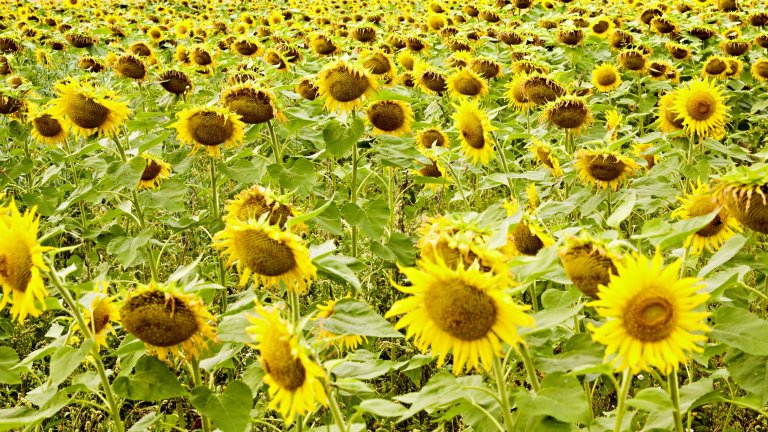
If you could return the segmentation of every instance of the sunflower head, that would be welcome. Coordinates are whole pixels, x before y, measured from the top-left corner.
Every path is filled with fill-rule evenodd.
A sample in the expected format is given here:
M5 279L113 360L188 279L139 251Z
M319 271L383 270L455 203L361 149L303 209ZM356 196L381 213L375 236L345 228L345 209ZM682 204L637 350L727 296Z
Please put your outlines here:
M140 190L145 189L156 189L166 179L170 177L171 171L170 165L158 158L147 153L142 153L141 157L146 161L146 165L141 177L136 187Z
M413 75L416 79L419 88L428 93L442 95L448 88L447 81L444 75L438 72L426 63L419 61L414 67Z
M540 106L556 100L558 98L565 95L566 93L565 89L560 85L554 81L542 75L531 75L533 76L528 76L522 84L525 96L530 103Z
M582 149L576 153L575 167L578 170L579 176L584 183L593 185L600 189L611 187L612 190L617 190L620 186L622 182L635 173L639 168L636 162L630 158L615 152L604 150L590 150Z
M238 193L234 198L227 203L225 210L228 218L233 218L245 221L252 219L259 219L264 215L268 215L266 220L269 224L284 228L289 218L297 215L296 211L284 196L277 196L272 190L256 185Z
M713 253L740 229L739 224L726 208L721 208L713 220L706 226L688 237L684 246L687 247L691 246L691 253L698 254L705 248ZM716 210L720 207L717 194L710 190L709 185L699 182L697 186L691 185L692 191L677 199L682 203L671 215L681 219L688 219L706 215Z
M211 156L220 155L220 147L233 147L242 142L244 135L244 123L240 120L240 116L225 108L209 107L197 107L190 109L185 109L177 114L177 121L172 125L176 130L180 141L193 147L193 151L197 151L202 145Z
M32 128L31 131L33 136L37 141L52 145L60 144L68 137L68 129L66 123L54 117L51 105L42 109L35 104L29 103L26 119Z
M413 123L413 113L410 105L405 102L397 100L381 100L370 104L366 111L367 118L374 128L374 133L383 134L388 134L398 136L410 132L412 121Z
M483 164L487 164L493 153L493 144L490 134L495 128L491 125L486 113L480 110L477 101L472 101L464 100L456 107L456 112L453 117L455 121L456 128L459 132L461 136L462 148L463 153L475 163L479 161Z
M725 102L725 97L722 93L722 89L709 80L697 80L690 82L686 87L681 87L676 91L675 110L678 114L678 119L682 120L686 132L690 135L695 134L700 137L706 137L710 136L717 137L722 135L728 119L730 108Z
M702 67L702 75L707 77L718 78L725 78L728 70L728 63L726 58L722 56L713 55L708 57L706 61Z
M642 51L638 49L624 49L618 54L617 58L620 65L627 70L644 73L648 65L648 60L646 54Z
M729 173L719 177L717 189L720 201L733 217L744 226L761 233L768 233L768 165L761 163L750 166L740 166Z
M753 78L760 82L768 81L768 59L757 59L752 65L750 69L751 75L752 73Z
M259 88L250 81L227 88L221 95L221 99L225 106L231 111L240 116L240 120L244 123L249 124L258 124L273 120L285 121L284 115L277 109L275 96L270 91L265 88Z
M552 147L535 137L528 145L527 148L539 163L548 168L551 172L553 176L558 177L562 176L563 172L561 168L558 160L555 156Z
M209 342L215 342L217 338L215 328L210 324L214 319L201 299L194 294L186 294L177 289L175 285L159 285L154 281L147 285L140 285L127 295L119 312L123 328L145 343L148 352L157 356L160 360L168 361L168 353L177 356L182 355L186 358L198 358Z
M118 322L118 311L115 302L115 298L108 295L108 283L104 281L96 281L94 284L94 291L92 294L92 299L89 307L84 307L83 312L84 318L87 325L99 346L108 347L107 342L107 334L114 331L112 326L112 322Z
M126 54L119 57L111 64L111 68L121 76L139 81L144 80L148 74L146 66L139 57L130 54Z
M447 147L450 145L450 141L447 135L438 127L433 127L420 131L416 136L416 142L418 147L423 150L428 150L434 147Z
M585 100L576 96L562 96L550 104L543 113L541 119L560 128L579 133L591 124L593 119L591 110Z
M672 57L677 60L684 60L688 59L691 55L691 49L684 45L669 41L665 45L665 46Z
M618 88L622 82L621 76L617 68L612 64L608 63L604 63L594 68L592 75L592 83L599 92L609 92Z
M668 373L678 368L681 363L686 363L691 352L700 352L704 349L697 344L708 339L705 334L709 329L705 322L708 312L698 310L708 299L709 295L697 292L704 286L696 278L679 278L681 259L665 267L661 255L657 253L651 260L643 255L626 256L623 263L616 263L617 273L611 274L609 284L599 286L598 299L589 303L605 321L599 328L589 324L594 340L606 345L606 357L618 371L628 369L633 373L655 369Z
M348 112L356 108L361 107L364 99L373 95L377 88L377 83L368 72L342 60L327 65L319 72L317 84L320 96L325 98L325 105L328 110L335 111Z
M565 245L559 249L559 256L566 273L576 287L585 295L593 298L597 298L598 286L608 284L610 275L617 274L616 263L621 261L620 256L601 241L593 238L584 232L581 236L568 239Z
M543 226L524 213L522 220L516 224L514 228L510 229L507 238L507 244L503 247L502 252L507 257L522 255L534 256L542 249L550 246L554 244L554 240L547 233Z
M485 80L477 74L471 70L466 68L461 68L448 77L447 82L449 92L455 97L459 97L463 96L470 97L482 97L488 95L488 87Z
M167 70L160 74L159 78L160 84L167 92L176 95L183 95L191 90L193 83L190 77L184 72L177 70Z
M501 64L493 59L482 57L476 57L471 60L469 64L470 69L484 78L488 80L503 75L503 68Z
M84 136L89 136L97 132L99 136L105 135L110 136L118 133L122 125L127 119L131 111L125 103L118 99L114 92L95 88L87 82L70 79L63 82L57 83L54 87L59 96L51 102L51 114L61 121L65 121L74 133Z

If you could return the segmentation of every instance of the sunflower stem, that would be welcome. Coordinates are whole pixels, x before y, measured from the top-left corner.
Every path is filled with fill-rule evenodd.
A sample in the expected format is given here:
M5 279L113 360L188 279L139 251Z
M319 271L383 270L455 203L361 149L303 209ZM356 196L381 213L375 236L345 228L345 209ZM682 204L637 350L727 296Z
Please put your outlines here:
M510 192L514 194L514 191L512 183L508 176L509 172L508 164L506 158L503 147L499 143L496 139L496 145L498 148L502 165L507 182L508 187L510 188Z
M212 197L211 200L211 213L217 222L220 218L216 166L215 161L213 157L209 157L209 171ZM221 298L220 305L222 313L226 311L228 307L228 290L226 284L226 273L224 268L224 264L220 254L217 257L218 264L219 282L223 288L223 292Z
M519 351L525 367L529 382L533 391L538 392L540 387L538 378L533 362L531 355L526 344L520 344L520 349Z
M283 159L282 148L279 143L276 134L274 130L273 121L267 121L267 126L269 133L271 144L275 159L275 163L282 168L283 163ZM280 193L282 194L285 192L281 184L280 187Z
M120 414L120 407L112 390L99 350L99 344L91 330L87 324L78 307L76 302L69 291L58 276L52 262L48 260L47 264L50 269L49 274L52 283L62 296L62 298L69 308L82 333L92 341L91 355L102 385L111 416L115 425L117 432L124 432L125 429Z
M618 400L617 405L617 414L614 432L621 432L622 422L625 412L625 403L626 399L632 379L629 369L625 369L622 376L621 385L617 395Z
M352 148L352 167L350 193L350 202L355 205L357 204L358 193L357 186L357 173L358 155L357 142L354 142ZM358 230L356 225L352 224L351 229L351 248L353 257L357 258L358 254L357 240L358 234ZM354 110L352 114L354 123L355 114Z
M536 285L536 281L532 281L534 282L530 285L530 292L532 307L534 312L538 312L539 311L539 307L537 295Z
M193 382L196 387L203 386L202 382L201 373L199 365L199 361L197 358L193 358L190 360L190 364L192 371ZM203 413L199 413L201 420L202 428L203 432L210 432L210 424L208 419Z
M327 390L328 392L328 399L329 407L339 432L347 432L347 430L341 410L336 399L336 395L329 386Z
M85 233L87 229L87 218L85 212L84 202L80 199L79 204L80 215L82 231L82 240L85 250L85 258L83 261L88 279L91 275L88 257L90 256L90 246L85 240ZM69 140L65 137L63 141L64 148L66 152L70 168L73 178L73 182L76 188L80 187L79 173L78 173L72 157L72 153L69 144Z
M606 200L607 206L607 213L606 220L610 217L613 212L612 203L612 194L613 190L610 184L607 188L607 196Z
M679 387L677 371L674 370L668 374L668 386L670 395L674 408L673 415L675 423L675 428L676 432L684 432L680 407Z
M493 369L498 392L498 396L502 411L502 416L504 421L504 425L507 431L511 431L515 429L515 424L511 414L511 409L509 403L509 398L507 393L506 384L504 377L504 373L502 365L497 356L493 356Z
M299 297L297 292L289 289L288 294L288 298L290 305L292 322L294 325L298 325L301 316L300 311L300 306Z

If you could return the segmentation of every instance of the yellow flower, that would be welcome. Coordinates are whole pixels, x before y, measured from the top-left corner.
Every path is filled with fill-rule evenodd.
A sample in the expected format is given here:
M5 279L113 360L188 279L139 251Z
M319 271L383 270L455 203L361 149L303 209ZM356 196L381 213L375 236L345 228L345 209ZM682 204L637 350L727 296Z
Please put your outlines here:
M397 100L381 100L373 103L367 108L366 113L367 118L374 128L374 133L381 134L387 134L397 136L410 133L413 120L413 112L409 104L405 102Z
M662 131L669 133L678 131L684 128L683 120L679 119L676 110L677 91L673 91L667 93L662 96L659 102L659 112L658 116L659 126Z
M704 286L695 278L678 278L681 259L664 268L662 256L658 252L652 259L639 255L626 257L625 262L617 264L617 274L612 274L608 285L600 285L598 295L599 299L589 303L605 321L599 328L589 324L594 340L606 345L606 357L617 370L630 370L633 374L642 371L650 371L655 368L666 374L678 369L679 365L688 361L690 353L704 351L697 343L708 340L705 334L709 329L704 322L709 313L695 310L705 304L710 295L696 292Z
M764 82L768 80L768 59L758 59L751 65L750 71L753 77L760 82Z
M83 308L83 313L85 321L99 346L108 347L107 340L107 334L113 331L112 322L118 322L118 312L114 302L114 297L108 295L108 284L104 281L98 281L94 283L94 291L90 307Z
M438 127L433 127L420 131L416 136L416 142L418 147L423 151L428 151L434 147L446 147L450 146L450 141L447 135Z
M593 298L597 298L598 287L609 283L610 274L617 274L616 264L621 259L604 245L587 234L583 234L579 237L570 238L567 242L558 252L561 262L566 273L576 287L585 295Z
M10 304L10 313L19 323L23 323L27 316L38 317L45 308L45 300L47 293L41 273L48 270L43 259L43 253L53 248L41 246L38 242L37 237L39 226L39 216L35 216L35 209L28 210L21 214L17 208L13 200L9 205L0 207L0 285L4 293L0 301L0 311L4 308L6 304Z
M711 252L716 251L730 238L735 234L734 230L741 231L738 221L734 218L726 208L722 208L715 217L707 226L692 234L686 240L684 247L691 246L691 253L698 254L705 248ZM709 214L717 209L720 205L717 194L710 190L709 185L699 182L692 192L678 198L682 205L670 214L674 217L688 219Z
M604 63L594 68L592 75L592 83L599 92L609 92L618 88L622 83L621 75L618 70L613 64L608 63Z
M290 325L279 315L279 311L272 308L268 309L257 303L255 307L255 315L248 318L253 325L245 329L254 339L261 358L261 363L266 373L264 381L269 387L270 409L278 411L285 419L286 424L290 425L296 417L314 410L317 404L327 407L327 397L323 383L325 376L323 369L315 361L310 358L308 349L302 344Z
M464 100L456 107L456 112L453 116L456 126L460 133L461 137L461 148L464 155L474 163L480 162L487 165L493 153L494 147L489 133L496 129L491 126L486 113L480 110L477 101L472 101Z
M141 177L137 185L137 189L153 189L158 188L162 181L170 177L171 169L170 165L160 159L146 153L142 153L140 156L146 161L146 165Z
M37 105L30 103L28 109L27 121L32 127L31 132L36 141L51 145L55 145L63 142L67 139L68 131L66 124L60 121L54 117L52 107L49 106L41 110Z
M488 95L488 87L485 80L476 73L469 69L465 68L461 68L449 76L447 80L448 89L451 95L455 97L459 97L464 96L472 98L477 97L482 97Z
M221 147L235 147L242 142L244 135L244 123L240 120L240 116L225 108L209 107L198 107L191 109L185 109L176 114L178 120L170 126L177 130L179 141L191 145L194 153L203 145L210 156L219 156Z
M768 234L768 166L762 162L751 166L740 166L732 172L720 178L717 190L720 200L733 217L744 226L761 233Z
M528 149L542 165L546 166L551 172L554 177L559 177L563 175L563 172L557 159L554 155L551 147L537 138L533 138L532 142L527 147Z
M593 185L600 189L611 187L612 190L617 190L620 186L622 182L635 173L639 167L635 161L630 158L615 152L608 151L590 150L581 149L577 152L575 166L579 173L579 176L584 183Z
M58 83L54 86L59 96L51 101L51 115L61 121L65 121L74 133L86 137L96 133L100 136L112 136L118 133L121 127L128 117L131 111L125 103L119 100L114 92L101 89L97 90L89 83L70 79L64 82Z
M682 120L686 133L690 135L695 134L701 138L712 136L714 137L721 136L724 132L730 109L725 103L725 97L719 87L705 79L691 81L688 86L679 88L676 93L675 110L678 114L678 119Z
M584 99L574 96L561 96L551 103L542 114L541 121L546 121L558 127L574 133L579 134L583 129L588 128L591 124L593 119L591 109Z
M482 271L477 264L466 269L462 266L451 268L440 262L422 261L418 267L400 269L411 282L411 286L401 286L391 282L394 287L410 296L396 302L386 314L387 318L403 314L396 324L397 329L407 327L406 337L414 339L414 343L423 353L429 350L438 357L437 365L442 367L448 354L453 354L453 373L457 375L465 368L490 371L494 357L503 357L501 341L513 346L526 343L518 333L518 327L530 327L534 325L533 319L524 312L530 307L516 304L506 292L507 284L503 275L496 275Z
M325 98L325 107L332 111L348 112L362 106L363 99L370 97L376 92L377 84L368 72L344 61L340 60L327 65L319 72L317 83L320 96Z
M526 111L535 105L528 97L526 93L525 86L528 79L528 74L517 74L510 80L506 86L507 90L504 95L509 102L510 106L517 111Z
M181 293L174 284L160 285L153 281L148 285L140 285L127 295L120 310L120 320L124 329L145 343L147 352L167 362L169 353L178 357L182 355L187 359L198 358L209 342L215 342L217 338L215 328L209 323L215 320L198 295Z
M534 220L527 214L523 214L522 220L516 224L514 228L508 231L507 242L501 250L504 256L509 257L522 255L535 256L542 249L552 245L556 242L546 232L545 228ZM514 208L509 207L508 213Z
M267 221L271 225L275 225L281 228L284 228L289 218L296 216L296 210L288 203L284 197L277 196L270 190L258 185L256 185L248 189L243 190L227 203L225 207L226 217L246 221L249 219L260 219L262 215L269 214Z
M284 115L277 109L275 96L268 90L264 88L259 88L249 81L226 89L221 96L221 100L228 109L239 116L241 121L246 124L258 124L273 120L277 120L283 122L286 120Z

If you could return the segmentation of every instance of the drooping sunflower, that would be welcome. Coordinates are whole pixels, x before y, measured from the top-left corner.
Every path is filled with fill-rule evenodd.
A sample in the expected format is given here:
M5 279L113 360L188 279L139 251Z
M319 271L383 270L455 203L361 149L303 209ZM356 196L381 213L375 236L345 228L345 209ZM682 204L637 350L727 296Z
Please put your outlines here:
M578 134L592 123L593 118L591 109L585 100L577 96L562 96L550 104L542 114L541 119L542 122L546 121L558 127L574 133Z
M522 220L515 225L516 226L508 231L507 242L501 250L505 257L510 257L522 255L535 256L542 249L550 246L555 243L554 239L547 234L546 230L542 225L527 214L523 214ZM529 201L529 204L534 204Z
M276 99L273 93L265 88L259 88L251 82L246 82L228 88L222 92L221 100L229 110L239 115L242 122L248 124L258 124L273 120L285 121L285 117L277 108Z
M654 146L650 143L635 143L633 146L633 153L646 161L646 170L650 170L652 168L658 163L659 157L655 152L650 151Z
M334 314L334 308L338 300L329 300L325 303L317 306L318 313L313 319L317 327L317 337L321 340L325 341L330 345L334 345L341 349L348 350L355 350L363 341L367 341L366 337L358 335L338 335L330 331L324 327L324 322Z
M162 182L162 181L170 177L171 171L170 165L158 158L147 153L142 153L140 156L146 161L146 165L141 177L137 184L136 188L140 190L145 189L156 189Z
M76 134L86 137L96 133L100 136L112 136L118 133L121 127L130 115L131 111L126 104L118 98L114 92L102 89L96 89L88 82L69 79L63 82L57 83L54 87L59 96L51 101L51 115L61 121L65 121L72 131Z
M738 221L732 216L726 208L722 208L715 217L707 226L692 234L686 240L684 247L691 247L691 253L698 254L705 248L711 252L716 251L730 238L735 234L734 230L741 231ZM703 184L699 181L693 190L678 199L682 205L670 214L681 219L688 219L709 214L714 211L720 206L717 195L707 184Z
M185 109L176 114L178 120L170 126L176 128L179 141L191 145L194 153L203 145L210 156L219 156L221 147L235 147L242 142L244 135L244 123L240 120L240 116L225 108L215 107L198 107L190 109Z
M240 276L240 286L246 285L252 274L264 287L278 287L282 282L287 290L302 293L306 291L312 280L316 278L316 268L311 262L308 250L298 235L282 230L279 226L271 225L267 219L272 215L263 214L259 219L250 218L246 221L233 218L227 218L226 228L214 235L214 246L230 257L226 265L231 266L236 263Z
M711 78L716 79L722 79L726 78L728 69L728 63L726 58L718 55L708 56L702 67L702 76Z
M533 101L529 100L525 90L525 86L528 76L525 74L516 74L506 85L507 90L505 93L505 97L509 102L510 106L517 111L525 111L534 106Z
M107 334L113 331L112 322L118 322L118 311L114 301L116 299L108 294L108 284L104 281L98 281L94 283L94 290L90 307L83 307L83 317L94 338L100 347L108 348L107 339Z
M734 218L744 226L761 233L768 234L768 165L761 163L750 166L740 166L729 173L720 177L718 181L717 192L722 203Z
M551 172L554 177L559 177L563 175L563 172L557 159L554 155L551 146L534 137L531 143L528 144L527 148L541 164L547 167Z
M592 83L599 92L609 92L615 90L621 85L622 81L619 71L613 64L608 63L604 63L594 68L592 75Z
M137 338L144 342L148 353L163 361L168 361L168 354L188 358L198 358L209 342L215 342L217 338L215 328L211 323L215 321L202 300L195 294L182 292L172 283L168 285L160 285L153 281L146 285L140 285L126 296L119 311L122 327Z
M308 78L302 78L296 85L294 91L298 94L303 98L310 101L314 100L318 97L319 93L319 88Z
M159 75L159 84L168 92L175 95L183 95L192 89L193 83L191 79L185 72L177 70L167 70Z
M590 25L590 29L593 34L603 39L607 38L615 26L614 21L606 16L600 16L595 19Z
M597 298L598 287L609 283L610 274L617 274L616 263L621 261L620 256L600 241L593 238L584 232L581 236L569 238L564 246L559 249L558 253L566 273L576 287L585 295L593 298Z
M696 134L700 138L722 136L728 119L730 108L725 102L726 96L722 93L722 89L706 79L698 80L691 81L687 86L679 88L676 92L675 110L678 114L678 119L682 120L685 130L688 135Z
M675 109L677 94L676 90L665 94L659 99L659 107L658 120L660 129L664 132L670 133L683 130L684 126L683 121L677 117L678 115Z
M257 303L255 307L255 315L248 317L252 325L245 330L255 340L261 363L266 373L263 380L269 387L268 391L270 399L269 408L278 411L289 426L296 417L314 410L317 404L327 407L327 397L323 382L326 373L310 356L310 352L301 341L288 322L281 317L277 309L265 307Z
M67 138L68 132L65 122L60 121L53 116L53 109L49 106L42 109L35 104L32 103L28 104L27 122L32 126L31 131L32 135L36 141L52 145L56 145L63 142Z
M139 81L143 81L148 75L147 68L139 57L129 54L125 54L108 62L110 66L115 72L124 77Z
M417 61L414 67L413 75L417 84L421 90L427 93L440 95L448 90L447 80L443 74L437 71L425 62Z
M244 190L240 192L231 200L226 204L225 209L226 217L238 219L244 221L251 219L260 219L263 215L268 214L267 222L272 225L284 228L289 218L296 216L296 211L287 200L283 197L275 195L271 190L258 185L255 185L250 188Z
M618 54L617 59L620 65L625 69L636 72L642 73L646 70L648 63L647 55L642 51L638 49L624 49Z
M434 147L447 147L450 145L450 141L447 135L438 127L433 127L420 131L416 136L416 142L418 147L424 151L427 151Z
M697 292L704 286L695 278L679 278L681 259L663 268L662 256L657 253L652 259L639 255L625 257L624 263L617 263L617 274L611 274L609 284L599 286L598 299L589 303L605 321L600 327L589 325L594 340L606 345L606 359L618 370L630 370L633 374L642 371L651 371L654 367L664 373L669 373L687 361L691 352L700 352L704 350L697 344L707 340L705 334L709 329L705 322L708 312L695 310L705 304L710 295Z
M370 97L375 93L378 85L368 72L345 61L340 60L325 66L319 73L317 83L320 96L325 98L325 105L327 109L333 111L348 112L356 108L360 108L365 98Z
M622 182L635 173L639 168L636 162L632 159L616 152L604 150L592 150L582 149L577 152L575 156L575 166L578 171L580 179L586 184L590 184L600 189L605 189L609 187L613 190L617 190L620 186Z
M20 323L24 322L27 316L38 317L45 308L44 301L47 293L41 273L49 270L43 259L43 253L53 248L40 245L37 238L40 219L35 213L35 209L27 210L21 214L13 201L6 206L0 207L0 285L4 293L0 301L0 311L4 308L6 304L10 304L10 315Z
M480 110L477 101L472 101L464 100L456 107L456 112L453 116L456 127L460 133L461 137L461 148L464 155L474 163L479 161L483 164L487 164L493 154L494 145L489 132L496 129L491 125L486 113Z
M453 354L453 373L457 375L465 368L490 371L494 357L502 356L501 341L513 346L526 343L518 333L518 327L530 327L534 325L533 319L524 312L530 307L516 304L505 291L507 287L502 275L484 272L474 265L466 269L462 266L451 268L440 262L419 262L418 267L400 269L410 280L412 286L399 286L392 281L393 287L411 296L396 302L386 314L387 318L404 314L395 325L399 329L407 327L406 337L414 339L414 344L423 352L430 351L438 356L437 365L442 367L448 354Z
M469 69L465 68L461 68L449 76L447 80L447 83L450 94L455 97L459 97L464 96L472 98L477 97L485 97L488 93L488 87L486 81L476 73Z
M374 126L374 133L381 134L388 134L398 136L405 134L410 133L411 127L413 120L413 112L409 104L403 101L395 100L382 100L371 103L366 111L367 120Z
M527 77L522 85L526 96L527 100L536 105L539 106L552 102L561 97L566 95L566 91L561 85L549 78L541 75L532 75Z
M750 68L750 71L754 79L760 82L768 81L768 59L760 59L755 61Z

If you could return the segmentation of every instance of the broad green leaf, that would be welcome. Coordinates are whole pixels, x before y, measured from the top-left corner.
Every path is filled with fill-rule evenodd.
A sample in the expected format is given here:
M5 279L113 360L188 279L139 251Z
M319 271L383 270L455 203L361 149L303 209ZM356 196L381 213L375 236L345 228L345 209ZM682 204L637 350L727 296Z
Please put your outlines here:
M635 396L627 401L627 405L650 412L670 412L675 409L668 393L660 388L652 387L654 388L645 388L636 393Z
M348 125L344 125L334 120L328 122L322 132L328 153L337 158L346 157L351 151L353 146L357 144L366 128L362 119L356 118Z
M709 224L719 213L719 208L709 214L688 219L673 223L670 223L662 219L651 219L643 225L641 234L632 236L633 239L648 239L653 246L665 249L672 247L676 245L681 245L688 236L698 231Z
M517 397L515 404L518 410L529 416L549 416L562 422L571 423L586 423L591 417L591 412L583 388L577 379L569 375L556 372L545 375L538 394L523 392Z
M250 160L246 159L240 159L228 165L222 162L217 164L217 168L224 176L241 184L247 185L258 184L264 175L266 168L262 159L254 158Z
M308 196L317 181L317 176L314 165L311 161L303 157L299 157L283 165L273 164L268 167L267 171L271 177L277 179L281 187L289 191L296 190L300 196Z
M610 227L617 228L621 222L625 220L631 213L634 208L637 199L636 192L633 191L626 194L625 195L622 201L608 218L606 224Z
M366 380L373 379L406 365L408 362L397 362L390 360L384 360L379 358L379 354L362 349L358 349L332 369L333 374L339 377L346 378L354 378Z
M711 336L716 340L727 345L738 349L748 354L760 356L768 355L768 322L751 313L747 310L731 306L723 306L715 314L715 324L712 330Z
M6 384L11 385L20 384L21 382L19 369L15 369L13 368L19 364L19 356L12 348L4 346L0 346L0 384Z
M158 401L187 395L187 391L182 387L174 373L161 361L153 356L144 356L138 362L135 367L134 373L128 376L120 376L115 379L112 387L117 395L129 400Z
M72 372L80 366L88 353L89 353L93 345L93 341L87 338L80 347L76 348L69 346L65 346L60 348L51 356L50 365L49 381L51 386L56 386L68 379Z
M534 319L535 323L534 327L525 327L520 329L520 334L532 334L546 329L550 329L570 319L580 311L583 305L582 304L578 304L572 307L543 310L531 315Z
M229 383L223 393L219 394L212 392L209 388L202 386L195 387L191 393L190 401L194 407L213 421L215 427L225 432L242 432L246 430L250 421L250 412L253 402L253 395L250 388L241 381L236 380Z
M752 393L759 398L764 406L768 401L768 356L763 356L751 355L737 349L732 349L728 354L725 359L728 371L736 384L741 388Z
M230 315L223 318L218 326L218 332L217 334L220 341L225 342L248 343L252 343L253 339L246 333L246 328L251 325L247 317L247 313L243 312L235 315Z
M376 337L387 337L398 338L403 337L401 333L395 330L391 323L375 312L366 304L358 300L350 298L343 298L334 304L333 314L322 322L323 328L335 334L342 335L356 335Z
M361 231L373 240L378 240L383 233L387 224L389 217L389 207L387 202L383 199L376 199L365 204L361 207L353 203L348 203L342 207L341 213L345 220L352 225L359 227Z
M201 360L200 363L200 367L204 370L209 371L213 371L224 368L228 362L231 368L232 367L229 360L239 353L243 348L243 344L232 344L228 343L221 346L220 350L214 355Z
M52 417L60 410L69 403L70 397L64 392L58 392L55 396L48 401L44 406L38 409L31 408L27 406L22 406L6 409L0 409L0 431L11 430L20 430L27 427L32 426L44 420Z
M127 432L142 432L150 430L150 427L154 425L161 420L161 416L155 412L151 412L140 419L130 427Z
M180 180L172 178L163 182L158 189L144 191L139 195L141 204L145 208L151 208L162 209L171 212L178 212L183 211L186 207L186 203L188 199L187 194L187 186Z
M750 237L745 237L739 234L736 234L730 239L712 256L707 264L700 269L697 276L700 278L704 278L712 271L718 268L733 258L744 246L748 241Z
M720 391L715 389L713 380L710 378L702 378L697 381L686 385L680 388L680 408L683 413L685 413L700 406L716 401L720 395Z
M407 412L407 408L400 404L389 400L375 398L362 401L359 406L360 409L380 417L398 417L403 415Z
M315 265L319 273L324 274L340 282L349 284L357 290L361 290L361 283L352 267L359 263L357 259L341 255L323 255L316 258L312 261Z
M396 396L393 398L397 401L411 405L409 409L399 417L398 421L402 421L425 409L430 411L448 406L462 399L465 395L464 389L452 374L445 371L441 371L431 377L429 381L417 392Z

